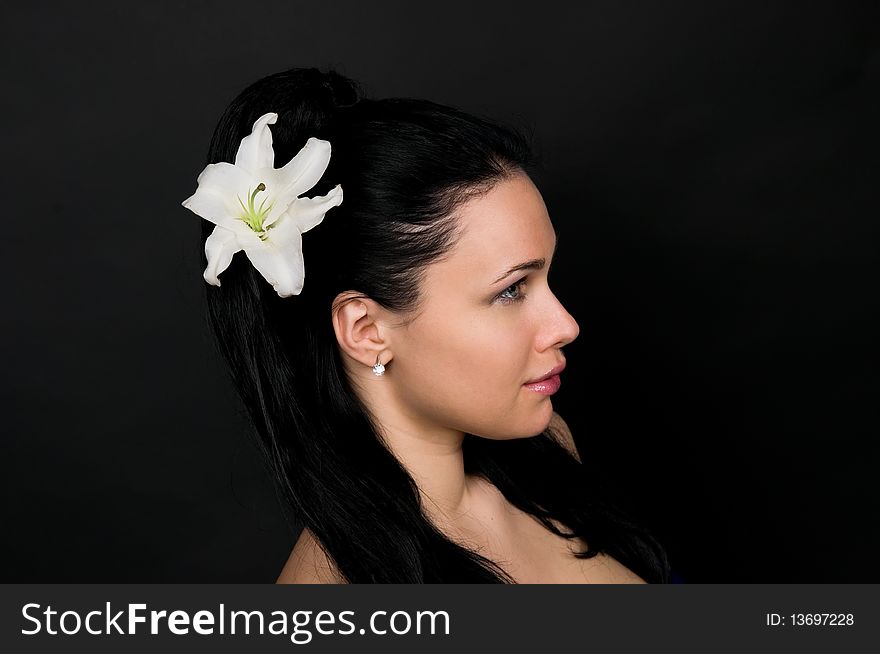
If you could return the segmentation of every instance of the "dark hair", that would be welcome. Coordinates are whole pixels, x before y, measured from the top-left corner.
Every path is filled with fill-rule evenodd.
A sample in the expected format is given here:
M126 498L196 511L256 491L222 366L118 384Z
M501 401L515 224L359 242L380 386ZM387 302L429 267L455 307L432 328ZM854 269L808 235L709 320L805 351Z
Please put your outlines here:
M454 208L508 176L531 168L530 148L523 137L512 130L437 103L412 99L365 99L357 84L338 73L293 68L258 80L234 99L219 120L210 145L207 163L233 162L239 142L263 113L276 112L279 118L272 128L276 169L291 159L311 136L328 140L333 148L329 168L308 196L322 195L341 183L345 202L329 211L324 222L303 236L307 275L301 295L282 299L240 253L222 275L222 287L207 286L209 319L238 391L254 423L262 449L285 500L299 522L313 533L340 573L350 583L513 582L495 563L449 540L422 512L416 483L382 441L372 416L355 394L346 375L331 320L332 303L341 292L354 291L405 317L414 315L421 301L420 281L425 268L448 252L457 240ZM650 582L667 581L666 555L652 537L595 496L578 461L559 442L550 428L536 437L494 441L466 433L463 448L466 472L486 477L515 506L537 517L548 529L563 537L582 537L589 547L583 558L606 552ZM203 242L214 225L203 220ZM571 531L561 530L550 520L556 520Z

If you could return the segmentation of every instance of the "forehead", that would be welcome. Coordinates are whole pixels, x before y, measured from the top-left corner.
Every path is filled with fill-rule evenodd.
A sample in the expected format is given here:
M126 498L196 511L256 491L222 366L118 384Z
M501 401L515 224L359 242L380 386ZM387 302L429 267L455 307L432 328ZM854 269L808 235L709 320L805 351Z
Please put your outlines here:
M448 261L457 265L465 264L472 271L487 269L492 281L507 268L529 259L550 256L555 241L555 233L542 197L530 179L525 174L519 174L498 183L487 192L464 203L458 211L461 236L452 252Z

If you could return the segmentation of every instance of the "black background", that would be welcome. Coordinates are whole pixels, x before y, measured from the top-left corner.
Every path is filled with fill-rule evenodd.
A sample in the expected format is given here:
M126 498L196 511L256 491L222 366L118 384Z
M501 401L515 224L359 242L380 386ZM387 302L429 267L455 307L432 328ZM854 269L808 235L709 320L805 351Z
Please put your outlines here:
M414 96L451 104L533 130L545 166L537 180L561 239L550 282L581 327L555 407L570 425L589 470L657 534L685 582L879 581L873 562L880 540L878 525L878 226L878 10L876 2L712 1L537 3L519 9L507 3L288 2L4 4L2 11L4 142L2 381L5 581L274 581L298 532L286 523L250 440L251 427L208 335L199 258L199 220L179 204L194 191L213 127L229 100L256 78L293 66L333 67L363 83L371 97Z

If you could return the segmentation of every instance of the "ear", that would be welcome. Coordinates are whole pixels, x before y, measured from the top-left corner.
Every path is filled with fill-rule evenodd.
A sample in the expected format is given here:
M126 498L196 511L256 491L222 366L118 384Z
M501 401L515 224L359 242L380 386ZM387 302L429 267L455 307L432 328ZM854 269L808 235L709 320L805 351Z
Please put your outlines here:
M333 302L332 319L336 339L343 351L356 361L370 368L376 363L377 357L381 357L381 362L384 366L394 357L389 350L390 344L388 337L390 331L386 328L383 318L384 311L376 302L353 291L347 291L338 295Z

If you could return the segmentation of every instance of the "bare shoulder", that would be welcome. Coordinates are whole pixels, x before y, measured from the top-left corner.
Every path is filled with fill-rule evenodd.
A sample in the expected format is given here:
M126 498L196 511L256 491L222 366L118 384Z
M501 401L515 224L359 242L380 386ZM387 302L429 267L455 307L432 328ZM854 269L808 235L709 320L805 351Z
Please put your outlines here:
M338 584L347 583L343 578L330 558L325 552L310 530L304 528L276 582L280 584Z
M561 437L560 443L581 463L581 460L575 444L574 439L568 426L564 420L558 413L554 412L551 418L550 425L558 432Z

